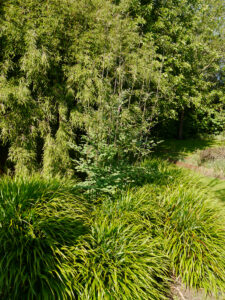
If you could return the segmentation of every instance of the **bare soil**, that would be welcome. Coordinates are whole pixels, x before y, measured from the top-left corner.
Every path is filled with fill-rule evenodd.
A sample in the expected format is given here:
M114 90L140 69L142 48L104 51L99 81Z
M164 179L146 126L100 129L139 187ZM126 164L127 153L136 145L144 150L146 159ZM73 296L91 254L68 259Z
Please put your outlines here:
M192 289L186 289L185 286L178 282L176 282L173 286L172 288L173 300L225 300L225 296L221 296L218 298L214 297L213 295L207 296L205 295L203 291L200 290L198 291L197 292Z

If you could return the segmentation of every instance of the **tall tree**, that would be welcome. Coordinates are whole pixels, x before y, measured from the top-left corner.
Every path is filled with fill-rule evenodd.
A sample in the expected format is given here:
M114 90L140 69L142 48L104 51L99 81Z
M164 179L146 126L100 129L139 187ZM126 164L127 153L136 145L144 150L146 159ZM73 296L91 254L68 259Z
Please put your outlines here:
M101 164L109 160L109 150L112 158L117 160L141 155L147 151L151 145L151 128L162 120L180 118L179 136L182 137L182 124L188 108L197 113L204 108L216 109L214 105L222 91L218 92L217 74L223 60L222 47L224 25L222 26L224 7L221 0L171 1L123 0L119 1L103 0L53 0L49 1L27 0L5 0L0 7L0 118L0 139L9 144L9 158L15 165L16 173L28 173L39 170L46 174L54 175L59 174L70 176L74 173L74 163L82 157L91 162L95 161Z
M143 33L151 33L157 48L157 53L161 55L161 61L163 64L163 71L166 75L170 84L171 97L166 106L163 101L160 113L162 119L168 120L168 117L179 118L179 125L178 134L179 138L183 138L183 123L187 111L191 109L192 113L196 113L213 105L212 99L209 95L216 88L214 79L220 67L221 61L224 60L224 53L223 49L224 43L224 17L225 9L223 1L219 0L214 1L210 0L204 1L200 0L190 1L185 0L149 1L142 0L136 7L136 11L131 4L131 8L135 14L143 16L145 22L142 28ZM221 97L220 102L223 101Z
M157 112L156 105L159 95L159 91L163 85L159 84L161 65L157 59L151 36L142 37L139 33L138 21L128 16L126 0L118 6L110 1L97 0L91 1L68 1L6 0L3 6L0 39L2 46L0 88L1 115L0 126L2 140L10 142L9 158L15 163L16 172L23 172L28 173L39 168L46 174L55 174L59 173L71 175L73 170L70 152L76 149L75 141L79 142L81 133L86 135L86 144L90 146L98 159L101 154L99 144L112 145L116 150L115 155L119 157L128 151L134 153L140 150L140 143L145 144L145 137L148 132L149 124L148 120ZM158 97L152 96L151 88L158 91ZM161 92L166 94L166 84ZM76 158L76 152L72 156Z

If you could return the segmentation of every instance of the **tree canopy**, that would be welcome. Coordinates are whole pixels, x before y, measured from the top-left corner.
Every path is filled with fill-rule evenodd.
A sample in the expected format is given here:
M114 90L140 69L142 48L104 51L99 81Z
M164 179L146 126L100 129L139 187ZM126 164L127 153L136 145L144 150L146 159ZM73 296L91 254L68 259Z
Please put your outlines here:
M203 115L207 121L220 118L220 130L224 125L224 56L223 52L224 34L224 5L222 0L169 1L125 0L118 1L104 0L53 0L49 1L31 0L5 0L0 5L0 132L2 143L9 143L9 159L14 163L16 173L28 173L39 170L45 174L72 176L81 163L83 158L102 164L107 160L137 158L147 153L151 147L158 130L171 120L180 120L179 136L182 137L184 117L188 114L199 120L199 115Z

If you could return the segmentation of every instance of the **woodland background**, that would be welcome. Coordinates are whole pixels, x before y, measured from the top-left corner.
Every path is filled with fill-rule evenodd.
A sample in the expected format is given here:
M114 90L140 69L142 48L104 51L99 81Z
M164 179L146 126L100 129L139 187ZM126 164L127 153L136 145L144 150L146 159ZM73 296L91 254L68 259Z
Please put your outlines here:
M224 73L224 2L220 0L157 0L110 0L54 0L48 1L26 0L3 0L0 5L0 113L1 169L13 169L17 174L31 174L38 171L47 176L58 175L72 177L76 174L91 174L95 165L97 169L123 162L139 160L150 151L155 144L162 139L174 137L182 138L204 134L218 133L224 130L225 118Z

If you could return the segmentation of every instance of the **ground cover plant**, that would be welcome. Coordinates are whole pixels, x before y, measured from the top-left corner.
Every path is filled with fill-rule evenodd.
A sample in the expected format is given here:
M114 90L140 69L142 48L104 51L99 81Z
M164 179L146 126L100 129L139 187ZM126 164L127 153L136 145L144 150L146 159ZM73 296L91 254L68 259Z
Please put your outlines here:
M202 191L198 189L194 182L190 181L185 187L182 183L170 191L164 199L167 212L165 222L164 232L166 244L165 248L171 259L173 268L177 277L179 276L186 286L196 288L202 288L208 293L212 292L217 294L220 289L224 292L224 281L225 277L223 256L224 258L224 248L223 243L225 237L224 233L224 212L218 203L213 203L213 198L205 197L206 191ZM189 184L194 185L191 189Z
M209 294L219 295L225 291L224 252L225 231L224 208L223 204L215 199L215 195L208 188L204 188L200 178L185 170L177 170L170 166L164 162L159 168L161 175L161 181L156 181L137 190L127 194L113 204L108 205L109 212L122 211L124 219L128 216L132 221L139 223L144 220L145 224L154 235L161 238L163 249L170 259L171 267L171 273L181 280L187 288L202 289ZM163 171L166 172L167 176L163 178ZM168 177L168 171L172 172Z
M0 179L0 252L1 256L0 263L0 298L5 299L70 299L74 297L73 289L71 287L70 281L74 271L66 263L67 259L64 253L64 248L68 247L71 243L74 244L79 236L87 232L85 212L86 208L83 201L71 192L71 187L56 180L44 180L37 177L28 179L4 177Z
M121 216L114 215L113 218L108 218L100 206L90 208L90 204L76 194L74 186L51 179L49 180L38 177L29 179L4 177L0 181L1 192L0 203L1 210L0 247L1 256L0 263L0 283L1 297L11 299L70 299L78 297L80 299L123 299L134 298L141 299L166 299L169 292L168 259L159 246L159 242L144 233L140 234L144 226L121 220Z
M188 287L202 289L207 293L217 295L225 291L225 277L224 264L225 250L224 207L197 177L164 161L153 159L142 162L142 168L152 169L151 177L148 171L144 186L134 187L111 196L107 193L104 197L94 201L87 200L78 194L74 184L70 185L59 181L34 178L29 180L4 178L0 179L1 193L1 224L0 233L1 243L0 276L1 297L15 299L35 299L38 293L40 299L51 299L55 297L66 299L73 297L80 299L169 299L174 276L179 279Z
M144 224L134 224L130 221L128 222L123 220L123 215L119 215L116 210L114 216L103 213L100 208L93 223L91 232L81 240L79 245L71 249L74 259L74 268L79 267L76 279L79 283L78 288L79 299L168 299L170 294L169 285L170 280L169 275L169 262L167 257L164 253L159 240L152 237L149 231L147 235Z

